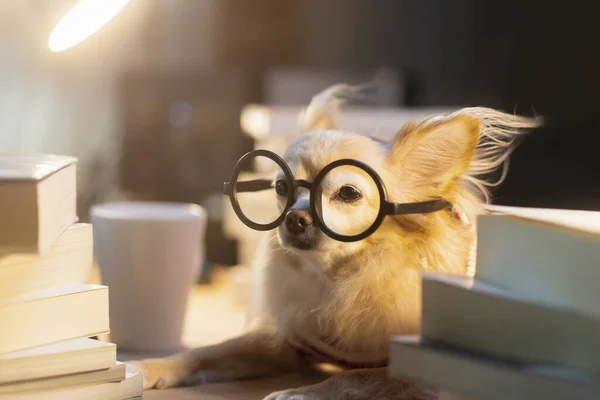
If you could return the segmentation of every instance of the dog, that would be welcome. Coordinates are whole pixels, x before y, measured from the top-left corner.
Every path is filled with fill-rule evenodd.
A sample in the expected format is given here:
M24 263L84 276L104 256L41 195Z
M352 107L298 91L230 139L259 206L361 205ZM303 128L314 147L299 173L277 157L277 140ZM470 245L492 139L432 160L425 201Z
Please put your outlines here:
M144 373L144 389L169 387L261 377L287 371L300 371L322 362L339 365L343 370L318 384L270 394L266 399L405 399L428 400L437 398L436 389L420 386L389 377L386 368L390 335L417 334L420 328L420 271L465 275L471 273L476 237L476 219L489 201L489 189L504 179L510 153L524 133L540 125L542 119L518 116L483 107L464 108L446 115L436 115L405 123L390 142L336 129L335 116L355 87L341 84L333 86L315 96L299 118L304 132L289 145L283 157L296 179L312 180L325 165L338 159L354 159L368 165L380 176L386 187L388 200L398 203L418 202L440 197L450 203L450 208L433 213L386 216L378 229L364 240L341 242L325 235L312 223L307 192L298 195L286 218L292 220L269 232L257 271L260 296L258 324L242 336L211 346L199 348L164 358L147 359L135 363ZM369 202L364 200L363 205L334 208L328 212L330 222L342 226L369 216ZM359 195L367 199L373 194L367 190ZM356 193L348 192L345 197L357 197ZM293 223L303 220L301 229ZM348 175L339 179L355 179Z

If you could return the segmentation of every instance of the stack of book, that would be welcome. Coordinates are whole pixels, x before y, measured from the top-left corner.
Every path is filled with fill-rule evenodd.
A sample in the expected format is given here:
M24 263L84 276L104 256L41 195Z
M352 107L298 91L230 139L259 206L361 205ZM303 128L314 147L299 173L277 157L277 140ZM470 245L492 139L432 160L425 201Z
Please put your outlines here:
M422 328L420 336L392 337L390 353L390 372L393 376L440 388L443 398L483 400L600 399L600 237L600 212L568 210L557 210L492 206L489 214L480 216L478 224L478 238L475 275L471 278L424 273L422 291Z
M107 286L86 284L93 265L93 241L91 224L78 223L76 204L76 158L42 154L28 155L0 154L0 399L26 399L30 400L63 399L111 399L118 400L138 398L142 395L142 376L124 363L117 361L115 344L94 340L95 336L109 332L109 300Z

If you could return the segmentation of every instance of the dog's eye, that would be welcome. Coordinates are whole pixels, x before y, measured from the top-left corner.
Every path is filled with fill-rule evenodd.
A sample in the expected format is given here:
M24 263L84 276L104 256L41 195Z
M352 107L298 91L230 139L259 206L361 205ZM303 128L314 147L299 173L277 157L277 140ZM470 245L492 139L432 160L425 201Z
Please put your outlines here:
M343 186L338 192L338 197L343 200L347 202L350 202L355 201L361 198L362 196L360 192L355 188L351 186Z
M280 179L276 181L275 188L277 194L281 196L286 196L288 193L288 185L286 181L282 179Z

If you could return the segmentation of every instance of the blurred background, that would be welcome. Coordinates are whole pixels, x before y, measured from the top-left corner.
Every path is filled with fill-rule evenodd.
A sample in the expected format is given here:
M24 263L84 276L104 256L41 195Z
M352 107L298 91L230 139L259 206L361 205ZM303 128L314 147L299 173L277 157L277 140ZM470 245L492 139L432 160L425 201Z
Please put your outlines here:
M597 39L600 3L515 0L490 1L474 0L435 1L401 0L131 0L95 34L63 51L52 51L47 40L60 19L77 3L72 0L0 0L0 151L41 151L79 156L79 216L86 222L91 204L119 199L132 199L195 202L207 208L210 216L206 246L207 264L232 265L240 264L240 240L224 230L225 207L221 190L239 156L256 147L256 138L243 131L240 118L245 105L290 106L305 105L313 94L338 81L357 82L374 81L377 93L360 107L402 110L450 109L480 105L526 115L539 114L548 118L548 125L529 135L514 154L506 182L494 194L495 204L600 210L600 131L597 115L600 89L600 45Z

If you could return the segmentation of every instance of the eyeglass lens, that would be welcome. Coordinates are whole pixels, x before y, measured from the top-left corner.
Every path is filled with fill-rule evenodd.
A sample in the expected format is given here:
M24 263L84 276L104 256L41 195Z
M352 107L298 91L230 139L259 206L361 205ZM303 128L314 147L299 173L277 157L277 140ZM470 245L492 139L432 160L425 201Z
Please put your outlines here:
M272 223L280 217L287 200L287 194L283 195L279 193L285 193L287 184L285 179L278 180L277 177L284 177L283 172L276 162L267 157L261 156L255 156L253 157L248 157L242 161L241 167L241 171L253 171L258 164L262 172L257 173L241 172L233 184L236 193L235 198L243 214L251 221L258 224L264 225Z
M318 184L315 188L315 208L318 217L327 228L338 235L353 236L361 234L368 230L376 221L379 214L381 200L376 182L361 168L348 165L341 165L329 171Z

